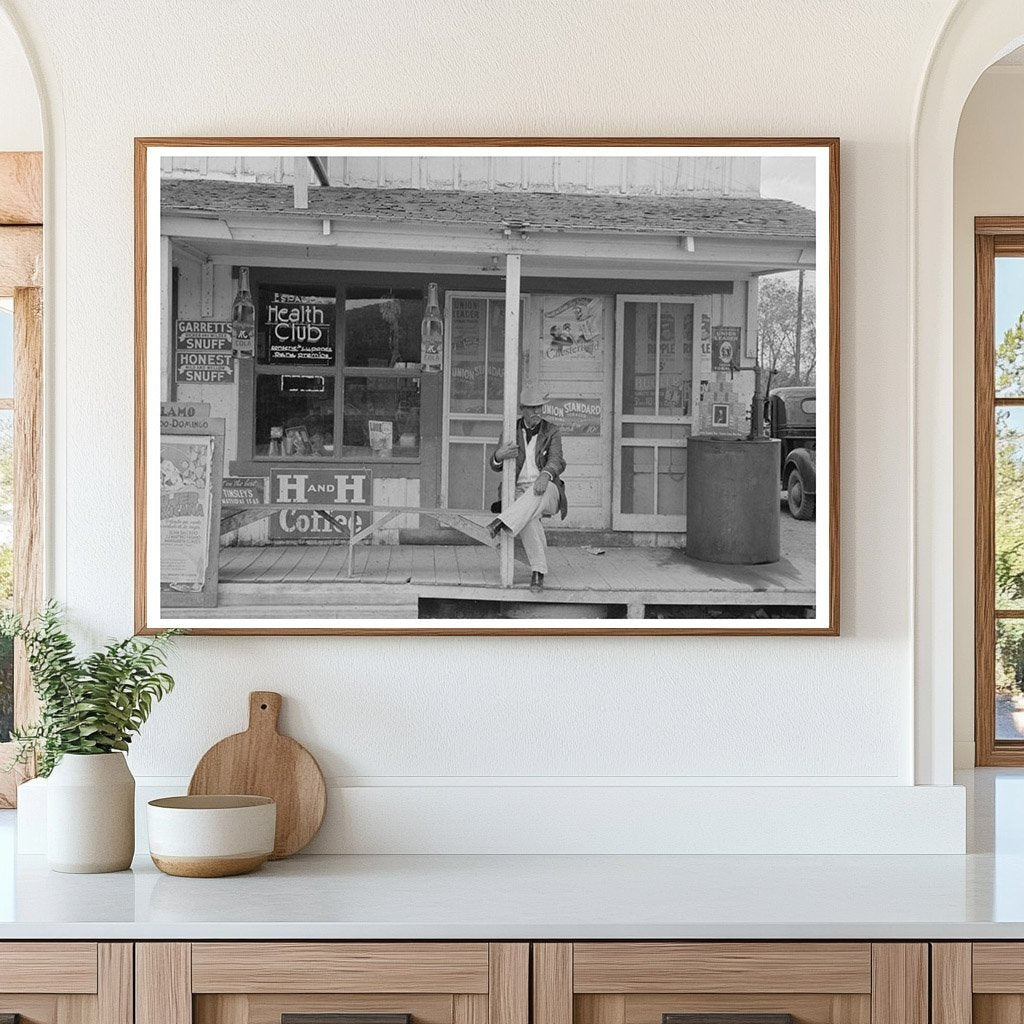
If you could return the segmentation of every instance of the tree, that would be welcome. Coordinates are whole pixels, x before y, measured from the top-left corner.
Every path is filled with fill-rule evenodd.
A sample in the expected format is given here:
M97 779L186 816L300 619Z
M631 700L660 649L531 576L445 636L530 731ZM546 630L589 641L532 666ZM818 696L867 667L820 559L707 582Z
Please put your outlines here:
M997 608L1024 608L1024 411L1003 407L995 411L995 602ZM995 393L1003 397L1024 395L1024 311L1014 326L1006 330L995 352ZM1021 690L1024 682L1024 632L1018 623L998 619L996 627L997 663L997 688Z
M767 378L767 386L814 385L816 369L815 296L813 276L809 274L805 278L801 322L800 357L800 374L796 372L797 283L787 275L772 275L761 278L758 294L758 339L761 367Z

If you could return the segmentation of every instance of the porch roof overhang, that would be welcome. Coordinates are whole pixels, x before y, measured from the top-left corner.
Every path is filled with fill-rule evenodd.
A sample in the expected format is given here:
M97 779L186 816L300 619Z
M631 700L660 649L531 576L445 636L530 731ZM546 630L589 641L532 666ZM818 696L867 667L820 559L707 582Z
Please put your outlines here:
M181 250L203 260L260 265L384 268L457 273L504 272L504 255L521 254L528 272L598 277L691 277L743 277L815 266L815 218L813 212L779 200L671 199L664 197L567 196L543 193L513 195L513 204L504 193L424 193L418 190L310 188L308 209L294 208L291 187L169 179L163 183L161 233L176 240ZM543 203L523 204L524 197Z

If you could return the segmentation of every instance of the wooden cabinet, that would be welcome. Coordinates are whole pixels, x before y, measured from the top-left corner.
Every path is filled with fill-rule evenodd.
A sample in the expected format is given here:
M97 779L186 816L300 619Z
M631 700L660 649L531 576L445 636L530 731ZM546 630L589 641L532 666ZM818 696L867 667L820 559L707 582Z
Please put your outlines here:
M1024 1019L1024 944L813 942L224 942L63 943L59 942L0 943L0 1016L19 1013L22 1024L1020 1024Z
M11 1017L23 1024L132 1024L132 943L59 942L0 942L0 1018Z
M140 943L136 948L136 1024L281 1024L285 1016L288 1024L402 1024L407 1014L411 1024L529 1024L529 945L525 943L449 942L344 943L274 942Z
M787 1014L794 1024L928 1024L928 946L922 943L636 942L538 943L533 946L533 1024L787 1024Z
M932 945L933 1009L934 1024L1017 1024L1024 1019L1024 942L978 942L974 943L937 943Z

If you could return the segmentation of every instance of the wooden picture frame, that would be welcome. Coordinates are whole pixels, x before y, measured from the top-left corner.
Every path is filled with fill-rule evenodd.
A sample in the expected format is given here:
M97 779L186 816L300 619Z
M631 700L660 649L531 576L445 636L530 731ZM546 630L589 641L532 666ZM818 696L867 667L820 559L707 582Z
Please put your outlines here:
M135 139L136 527L136 630L148 634L173 624L203 634L481 635L839 635L839 140L834 138L152 138ZM711 406L730 403L727 431L760 437L756 382L769 368L760 342L758 288L763 277L816 270L803 315L816 339L791 377L811 386L800 484L815 520L783 520L782 559L796 559L798 586L752 561L739 566L696 564L684 554L678 524L686 521L686 437L711 425ZM224 417L227 494L262 476L271 500L259 509L224 508L217 607L175 616L161 606L161 588L191 586L187 558L161 563L155 469L160 402L193 403L199 416ZM548 522L550 569L535 592L504 528L490 547L487 500L523 487L513 460L491 478L484 471L499 436L515 437L519 384L542 386L542 415L564 436L571 520ZM280 397L273 374L312 372L327 361L331 385L322 398ZM763 193L764 167L795 160L809 205ZM416 317L425 333L439 280L443 291L438 310L444 353L438 373L416 351ZM234 317L235 329L256 334L255 354L229 357L215 335ZM285 463L269 438L290 428L310 435L309 450ZM209 325L204 350L174 351L174 324ZM264 334L285 324L287 358L299 366L267 362ZM314 302L332 301L337 322L326 343L306 336L321 333ZM374 332L359 319L361 308L375 308L390 332L390 358ZM711 325L726 331L731 361L711 370ZM392 420L391 444L371 448L361 436L371 418L377 433ZM610 452L611 464L588 466L583 453ZM479 361L452 367L462 345ZM385 553L397 563L372 576ZM466 297L454 313L448 294ZM462 506L450 491L474 495ZM775 498L756 505L768 517Z

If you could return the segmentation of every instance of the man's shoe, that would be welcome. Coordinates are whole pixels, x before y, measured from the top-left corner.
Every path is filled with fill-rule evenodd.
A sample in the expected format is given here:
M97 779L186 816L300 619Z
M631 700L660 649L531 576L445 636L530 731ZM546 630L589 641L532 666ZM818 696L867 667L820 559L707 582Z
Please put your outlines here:
M543 586L544 574L536 571L532 573L530 587L530 591L534 593L539 593L543 591Z
M503 528L507 528L503 521L499 518L496 518L488 524L487 529L492 540L497 538Z

